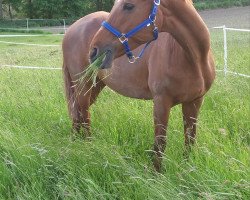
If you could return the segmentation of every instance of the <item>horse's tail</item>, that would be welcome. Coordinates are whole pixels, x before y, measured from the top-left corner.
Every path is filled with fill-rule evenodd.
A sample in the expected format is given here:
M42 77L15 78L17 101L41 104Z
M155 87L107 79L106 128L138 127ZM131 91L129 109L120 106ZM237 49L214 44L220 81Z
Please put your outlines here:
M68 107L68 111L70 116L73 121L79 118L78 113L78 108L76 100L74 85L74 84L70 75L68 68L64 62L63 67L63 72L64 84L66 99Z

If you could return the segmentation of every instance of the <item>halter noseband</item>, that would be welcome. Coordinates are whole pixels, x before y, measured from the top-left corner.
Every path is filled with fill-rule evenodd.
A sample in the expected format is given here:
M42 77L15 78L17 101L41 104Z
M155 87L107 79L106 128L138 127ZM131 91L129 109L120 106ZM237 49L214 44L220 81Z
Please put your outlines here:
M144 53L146 48L148 47L150 43L158 38L158 29L155 23L157 11L158 11L158 7L160 4L160 0L154 0L153 8L152 9L148 19L145 20L133 29L127 33L126 34L122 33L113 27L107 22L106 21L102 22L102 26L104 27L116 36L123 45L125 49L125 51L130 63L135 63L136 60L142 57ZM142 29L152 25L153 25L154 29L153 30L153 40L150 41L146 43L146 44L142 50L137 57L134 56L130 48L128 43L128 39L138 32Z

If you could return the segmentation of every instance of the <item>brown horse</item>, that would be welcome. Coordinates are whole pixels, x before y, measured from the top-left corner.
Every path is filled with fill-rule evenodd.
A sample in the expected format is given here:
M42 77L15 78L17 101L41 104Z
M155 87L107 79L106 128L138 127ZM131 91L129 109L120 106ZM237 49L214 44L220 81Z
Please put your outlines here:
M134 64L129 64L125 56L119 57L124 54L123 47L118 41L110 32L102 27L97 33L97 29L101 27L101 22L108 17L107 21L118 30L126 32L137 25L147 17L153 4L153 0L130 0L128 4L125 0L117 0L109 16L103 12L95 13L85 17L77 22L70 28L65 36L63 44L64 66L65 83L69 109L73 122L73 128L78 131L81 126L89 130L90 123L89 108L105 85L117 92L125 96L141 99L153 99L154 103L155 140L154 149L155 153L154 160L154 166L157 171L160 171L161 165L161 157L166 145L166 132L169 114L172 107L178 104L182 104L184 124L185 143L187 147L195 142L197 116L205 94L210 88L215 76L214 62L210 48L210 36L207 28L189 0L168 0L162 1L157 17L156 23L160 31L169 33L161 33L158 40L151 45L147 50L143 58L139 60ZM91 83L85 85L82 93L78 94L78 92L72 87L79 78L78 74L89 64L87 52L90 47L90 56L92 60L108 48L111 53L103 61L102 66L107 69L98 72L99 82L96 87L90 89ZM141 49L140 44L152 39L152 28L148 27L138 33L131 38L130 44L136 53ZM113 62L111 58L117 58Z

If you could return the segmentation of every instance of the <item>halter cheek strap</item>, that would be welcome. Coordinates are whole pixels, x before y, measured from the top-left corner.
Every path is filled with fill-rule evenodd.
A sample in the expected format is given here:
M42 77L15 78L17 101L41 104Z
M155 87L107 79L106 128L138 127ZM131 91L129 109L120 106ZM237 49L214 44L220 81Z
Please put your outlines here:
M136 60L142 57L146 49L152 41L156 40L158 37L158 29L155 23L157 11L158 11L158 7L160 4L160 0L154 0L154 2L153 7L149 16L148 19L145 20L133 29L127 33L126 34L122 33L115 28L111 26L108 22L104 21L102 24L103 28L104 27L116 36L123 45L125 50L125 52L128 58L130 63L135 63ZM153 32L153 39L150 41L146 43L146 44L137 57L134 56L129 46L128 39L144 28L147 27L151 26L152 25L154 27Z

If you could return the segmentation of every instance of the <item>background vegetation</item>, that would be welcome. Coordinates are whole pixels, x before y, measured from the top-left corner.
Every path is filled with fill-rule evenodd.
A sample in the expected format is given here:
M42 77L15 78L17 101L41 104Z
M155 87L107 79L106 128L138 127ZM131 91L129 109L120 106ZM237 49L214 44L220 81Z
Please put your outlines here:
M95 11L102 10L110 11L113 5L114 0L73 0L75 1L67 0L0 0L0 19L4 17L9 19L16 18L43 18L47 19L58 18L73 18L75 19ZM194 0L195 6L199 9L207 9L220 7L241 6L250 5L250 0Z

